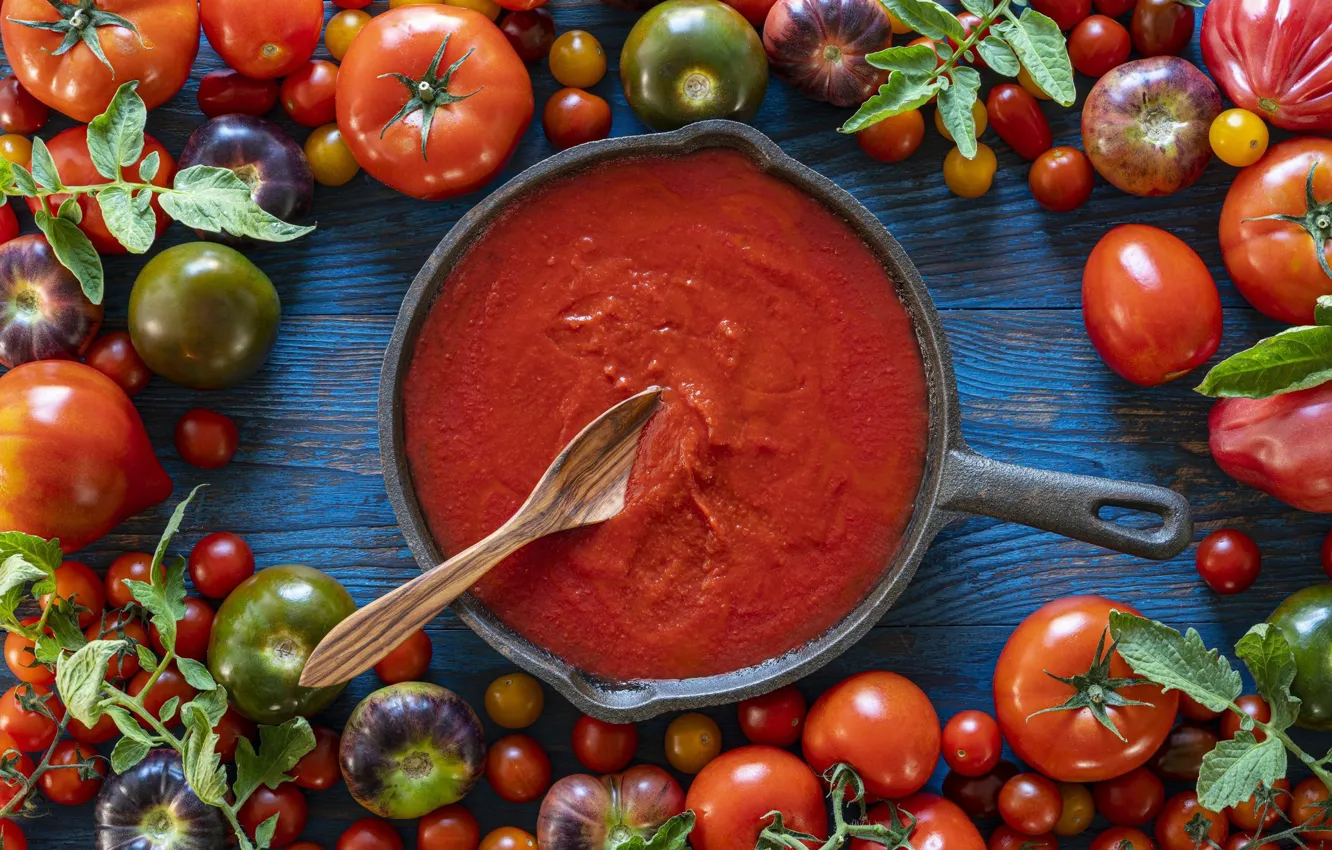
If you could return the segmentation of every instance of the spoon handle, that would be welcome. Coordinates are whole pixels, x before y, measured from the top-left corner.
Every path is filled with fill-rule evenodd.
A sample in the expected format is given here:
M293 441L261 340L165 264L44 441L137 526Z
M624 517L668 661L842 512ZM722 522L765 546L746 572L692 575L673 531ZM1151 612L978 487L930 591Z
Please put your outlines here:
M491 535L433 569L422 574L348 616L324 637L306 662L299 683L307 687L322 687L345 682L371 667L394 649L414 631L424 626L496 564L541 534L512 520Z

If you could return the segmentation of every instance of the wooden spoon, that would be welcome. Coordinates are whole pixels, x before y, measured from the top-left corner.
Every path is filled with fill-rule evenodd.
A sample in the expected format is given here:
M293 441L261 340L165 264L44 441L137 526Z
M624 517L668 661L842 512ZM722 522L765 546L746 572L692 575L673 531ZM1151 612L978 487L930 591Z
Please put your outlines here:
M561 531L604 522L623 511L626 488L642 430L658 406L662 389L654 386L612 407L582 430L555 459L524 504L503 526L481 541L347 617L323 638L304 666L299 683L307 687L322 687L345 682L374 665L416 630L424 626L500 561L534 540Z

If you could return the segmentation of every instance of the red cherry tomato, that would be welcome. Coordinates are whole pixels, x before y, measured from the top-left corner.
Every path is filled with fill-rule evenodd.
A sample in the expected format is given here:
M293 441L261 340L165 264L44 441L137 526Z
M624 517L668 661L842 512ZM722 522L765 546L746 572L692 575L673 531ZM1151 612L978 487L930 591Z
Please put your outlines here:
M1059 850L1056 837L1051 833L1038 836L1030 836L1017 831L1006 824L1001 824L991 835L987 843L988 850Z
M151 377L151 372L133 347L129 334L125 330L101 334L93 343L85 356L85 363L108 376L130 396L135 396L145 388Z
M1006 761L1000 761L993 770L979 777L968 777L951 770L944 779L942 788L944 796L957 804L973 819L984 820L993 820L999 816L998 796L1005 783L1019 772L1013 763Z
M301 791L293 783L283 783L273 790L261 784L237 812L237 818L248 836L253 837L258 827L274 815L278 816L276 828L269 846L273 848L284 848L293 843L305 828L308 814L307 803Z
M1169 799L1156 821L1155 828L1155 839L1161 850L1195 850L1195 842L1185 829L1195 815L1203 815L1211 824L1207 837L1217 845L1224 845L1229 834L1229 823L1224 815L1204 809L1199 805L1196 792L1189 791L1179 793Z
M986 103L990 126L994 128L1000 138L1025 159L1033 161L1053 146L1052 132L1036 98L1016 84L1004 83L991 90Z
M874 807L869 813L868 822L890 826L907 824L907 814L917 820L909 834L908 841L912 847L928 850L984 850L987 844L966 813L954 803L932 794L920 793L895 802L898 808L898 817L894 819L892 810L884 803ZM875 850L884 846L862 839L852 839L849 850Z
M1257 545L1246 533L1233 529L1220 529L1207 535L1199 545L1195 559L1198 573L1214 592L1225 595L1240 593L1250 587L1258 577L1261 565L1261 554Z
M543 8L507 13L499 25L520 58L529 63L538 61L548 56L555 39L555 26L553 18L549 11Z
M6 664L11 672L19 681L47 686L55 682L55 674L53 670L36 662L34 642L24 637L19 632L9 632L5 638L4 651ZM21 620L23 626L34 626L41 618L33 616Z
M1061 30L1067 31L1072 29L1080 22L1089 16L1092 10L1092 0L1031 0L1031 7L1054 20Z
M1143 57L1166 55L1178 55L1188 46L1195 28L1195 9L1175 0L1137 0L1130 23L1133 47Z
M962 11L955 15L962 27L964 34L969 37L982 22L981 17L969 11ZM974 59L969 63L978 68L984 68L988 67L977 51L973 49ZM948 42L951 48L956 51L958 46L957 42L950 38ZM983 40L989 33L988 29L979 37Z
M271 111L278 101L279 85L275 79L255 79L247 77L232 69L210 71L201 79L197 96L198 104L202 112L210 118L228 114L242 114L260 117Z
M88 727L76 719L71 718L67 726L67 730L74 739L81 742L94 745L105 743L117 738L120 733L111 716L104 714L93 727Z
M179 723L179 706L191 700L197 695L197 691L187 683L174 664L164 669L144 700L144 708L151 714L160 718L161 709L173 697L178 699L177 709L161 722L169 728ZM147 685L151 673L146 670L141 670L130 682L126 691L131 696L137 696ZM148 725L140 720L141 725Z
M11 820L0 820L0 846L7 850L28 850L28 844L25 836L21 829Z
M1312 850L1325 850L1332 845L1327 839L1328 833L1323 830L1332 825L1332 818L1327 815L1326 801L1329 797L1329 790L1317 777L1308 777L1300 782L1293 791L1290 814L1291 822L1323 828L1317 831L1312 830L1301 833L1301 837Z
M135 601L129 589L124 583L127 579L151 584L151 567L153 555L149 553L131 552L119 556L113 561L107 571L104 584L107 603L115 608L122 608ZM159 572L165 572L159 566Z
M223 599L241 583L255 573L255 559L251 547L238 535L228 532L214 532L201 539L192 550L189 559L189 573L195 588L205 596L216 599Z
M254 722L242 716L233 707L229 706L214 730L219 736L217 751L224 763L230 763L234 761L240 738L246 738L252 741L257 734L258 728Z
M71 740L65 740L56 744L49 761L49 768L39 777L39 787L46 798L59 805L79 806L87 803L97 796L107 774L108 762L90 745ZM99 778L81 779L78 765L90 761ZM5 842L4 847L8 850L9 845Z
M295 784L306 789L320 791L328 789L335 785L341 776L339 761L340 736L335 730L323 726L313 726L316 743L315 748L300 759L290 773Z
M207 409L195 408L186 412L178 422L175 431L176 447L183 460L192 465L204 469L212 470L224 467L232 460L238 447L239 433L234 421L224 415Z
M1257 721L1266 723L1271 720L1271 709L1267 702L1260 696L1255 694L1241 695L1236 701L1236 705L1240 707L1245 713ZM1240 718L1232 711L1227 710L1222 714L1220 726L1221 738L1225 740L1233 739L1242 727ZM1252 731L1257 741L1261 742L1267 738L1266 733L1255 727Z
M629 765L637 749L638 743L638 728L634 723L612 724L584 715L574 725L572 746L575 757L588 769L599 774L609 774L619 772Z
M49 119L49 107L26 90L15 76L10 75L0 80L0 127L7 133L31 135L43 128Z
M1092 788L1097 810L1113 825L1135 827L1150 823L1161 810L1165 801L1165 787L1161 779L1145 767L1139 767L1121 776L1097 783Z
M856 132L857 143L865 154L879 161L893 163L907 159L919 148L924 138L925 124L922 114L917 108L885 119Z
M551 761L544 750L535 740L525 734L510 734L491 744L487 754L486 776L491 786L502 799L510 802L523 803L535 800L542 796L550 785L552 773Z
M84 609L78 613L78 621L80 628L85 628L99 620L105 608L106 598L102 579L88 565L75 561L67 561L55 570L56 587L54 596L58 599L67 600ZM44 594L39 600L40 607L44 610L50 603L52 594Z
M433 811L420 819L417 828L417 850L477 850L480 840L480 832L478 823L474 815L462 804L452 804Z
M1265 799L1261 801L1257 794L1225 811L1230 821L1238 829L1255 832L1261 827L1263 832L1271 832L1278 822L1286 818L1292 802L1291 783L1283 777L1272 784L1273 792L1270 800Z
M1029 176L1029 184L1034 197L1043 207L1053 212L1069 212L1085 204L1092 194L1095 178L1093 167L1085 154L1073 147L1054 147L1040 155L1033 164Z
M324 60L311 60L286 77L281 86L280 99L284 109L295 122L307 127L316 127L336 121L336 98L338 67L332 63Z
M1081 73L1091 77L1098 78L1128 60L1132 46L1131 37L1128 30L1112 18L1104 15L1093 15L1085 19L1074 28L1068 39L1068 50L1073 66Z
M1156 845L1148 835L1134 828L1120 827L1114 827L1100 833L1092 842L1090 850L1157 850Z
M433 652L431 641L424 630L417 630L375 665L374 670L377 676L387 684L419 680L428 669Z
M177 622L176 652L179 656L200 661L205 661L215 611L201 597L187 596L185 600L185 616ZM157 652L164 653L166 648L161 644L160 635L155 624L150 629L151 642Z
M12 207L7 200L0 200L0 245L10 241L19 236L19 227L17 218Z
M1036 773L1023 773L1011 778L1001 789L998 801L1000 814L1006 824L1025 835L1041 835L1051 832L1062 814L1062 797L1056 785L1048 779Z
M786 686L770 693L742 701L739 705L739 724L744 735L753 743L785 748L793 745L800 739L807 710L807 704L801 692L794 686Z
M575 88L563 88L553 94L544 107L542 117L544 133L553 146L562 150L587 142L606 138L610 134L612 115L609 104L597 95Z
M30 683L23 683L9 688L0 698L0 732L6 733L20 751L27 752L45 751L57 737L58 723L65 715L63 704L46 686ZM24 702L30 700L43 700L46 711L25 709Z
M25 783L21 780L15 779L8 781L0 780L0 806L8 805L23 792ZM20 753L12 766L24 777L30 777L35 770L35 765L28 755ZM15 752L19 749L12 737L0 731L0 756L11 752ZM0 823L9 823L6 821L0 821Z
M1093 0L1094 6L1098 13L1114 18L1116 18L1126 14L1132 10L1137 0Z
M129 639L136 645L149 646L149 638L146 630L140 620L132 616L128 612L117 610L108 613L85 630L85 638L90 641L99 639L122 640ZM130 647L118 653L107 662L106 681L117 681L131 678L140 671L140 666L136 650Z
M368 817L357 821L340 836L336 845L336 850L403 850L403 842L391 824L378 818Z
M1002 754L1003 740L998 724L992 716L984 712L968 709L951 718L942 731L942 754L945 761L952 770L966 777L980 777L994 769Z

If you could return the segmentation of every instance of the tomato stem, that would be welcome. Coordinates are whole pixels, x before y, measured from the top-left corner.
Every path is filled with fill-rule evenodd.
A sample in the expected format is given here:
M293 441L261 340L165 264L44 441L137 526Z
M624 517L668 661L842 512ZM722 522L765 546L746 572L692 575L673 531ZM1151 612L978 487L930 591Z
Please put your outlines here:
M1028 716L1027 721L1036 716L1062 711L1088 709L1102 726L1109 730L1122 742L1127 743L1126 739L1116 726L1108 711L1109 707L1143 706L1152 707L1151 703L1128 699L1117 692L1122 688L1150 684L1146 679L1134 678L1116 678L1111 676L1111 664L1115 651L1114 643L1106 650L1107 628L1102 634L1089 669L1086 673L1069 677L1061 677L1045 671L1046 675L1073 688L1075 693L1063 704L1038 711Z
M1269 220L1281 221L1297 225L1304 229L1314 241L1315 255L1320 266L1326 276L1332 279L1332 268L1329 264L1326 254L1328 241L1332 238L1332 199L1325 203L1319 201L1316 196L1314 187L1316 171L1322 161L1316 160L1310 167L1306 182L1306 212L1300 216L1277 214L1243 219L1245 222Z
M147 48L135 24L123 16L97 9L93 0L79 0L77 5L57 0L47 0L60 17L55 21L17 20L10 17L9 22L22 26L56 33L64 36L61 44L50 53L54 56L62 56L80 43L85 44L103 65L110 69L114 77L115 69L102 50L98 28L105 26L116 26L129 30L138 38L141 46Z
M11 798L0 810L0 819L7 817L16 809L29 800L32 792L36 787L41 776L51 768L50 761L53 756L55 748L62 738L70 719L67 713L59 722L55 736L43 755L41 760L31 774L24 782L22 790L14 794Z
M481 90L461 95L452 94L448 89L452 76L475 50L474 46L444 71L441 76L438 71L451 34L446 33L438 50L427 69L419 80L397 72L380 75L379 80L391 77L402 83L412 95L401 108L381 129L381 139L394 124L417 111L422 112L421 129L421 150L423 158L428 161L427 145L434 115L437 108L467 99Z

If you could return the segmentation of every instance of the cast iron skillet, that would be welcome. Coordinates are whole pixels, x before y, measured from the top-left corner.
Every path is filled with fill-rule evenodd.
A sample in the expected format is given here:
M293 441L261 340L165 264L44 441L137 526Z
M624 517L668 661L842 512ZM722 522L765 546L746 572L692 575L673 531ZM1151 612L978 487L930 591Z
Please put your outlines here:
M977 514L1024 524L1141 557L1166 560L1182 551L1192 539L1192 522L1186 498L1166 488L1026 468L987 459L970 450L961 437L959 404L951 358L936 309L919 273L899 245L874 216L837 185L784 154L771 140L750 126L728 121L705 121L674 132L612 139L583 145L558 154L522 172L463 216L437 247L407 292L387 349L380 384L378 415L382 463L387 492L411 551L423 570L445 561L421 514L404 451L401 388L422 324L455 262L500 213L537 187L602 162L625 157L682 154L721 146L741 151L765 171L798 186L847 221L882 262L912 316L930 387L930 434L926 468L913 515L900 548L869 595L836 626L810 642L764 664L724 674L683 680L609 681L589 676L514 633L469 594L452 605L462 620L499 652L552 685L584 712L611 722L640 721L667 711L731 702L774 689L811 673L854 644L883 616L907 586L932 539L945 524L964 514ZM1159 515L1162 525L1153 529L1130 528L1097 516L1103 507L1128 508Z

